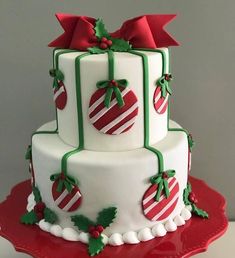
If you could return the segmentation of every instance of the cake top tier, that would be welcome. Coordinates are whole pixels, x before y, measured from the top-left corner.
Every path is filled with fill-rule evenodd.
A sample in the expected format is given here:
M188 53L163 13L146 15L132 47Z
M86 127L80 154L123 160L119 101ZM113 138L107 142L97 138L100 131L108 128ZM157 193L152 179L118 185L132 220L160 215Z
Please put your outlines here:
M178 46L178 42L174 39L164 30L164 26L174 19L176 15L168 14L162 15L158 14L141 16L125 21L121 27L113 33L108 33L102 20L84 16L68 15L69 14L58 13L56 16L65 32L48 45L51 47L56 47L68 49L76 49L82 51L89 51L92 53L102 53L109 50L121 52L130 50L132 48L149 48L153 49L172 46Z

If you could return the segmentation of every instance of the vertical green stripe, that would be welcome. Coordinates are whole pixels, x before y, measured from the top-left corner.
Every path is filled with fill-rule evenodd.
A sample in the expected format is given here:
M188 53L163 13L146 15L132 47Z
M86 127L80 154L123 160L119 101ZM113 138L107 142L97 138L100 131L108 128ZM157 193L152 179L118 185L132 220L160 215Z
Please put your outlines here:
M76 95L77 107L78 119L77 117L78 123L78 129L79 143L77 148L71 151L66 153L62 158L61 163L62 171L66 176L67 172L67 162L69 157L79 152L84 149L84 135L83 120L82 103L81 86L81 82L80 67L81 59L91 54L89 53L84 53L76 58L75 61L75 67L76 87Z
M158 150L149 145L149 99L149 81L148 77L149 73L148 68L148 60L146 55L132 50L128 52L138 56L139 56L142 58L143 68L143 85L144 105L144 147L154 153L158 158L158 162L159 172L163 172L164 170L164 161L162 153Z
M112 52L111 50L107 52L108 56L108 72L109 80L113 80L114 78L114 55L113 50Z

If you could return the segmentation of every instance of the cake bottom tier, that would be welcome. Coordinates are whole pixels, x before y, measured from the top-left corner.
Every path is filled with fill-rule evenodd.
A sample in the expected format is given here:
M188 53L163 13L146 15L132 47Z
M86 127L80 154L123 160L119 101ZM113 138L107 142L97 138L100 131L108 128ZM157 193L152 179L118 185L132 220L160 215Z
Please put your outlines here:
M113 245L118 245L124 243L136 243L139 241L146 241L157 235L163 235L167 231L175 231L177 226L184 224L184 221L190 218L190 213L185 207L183 200L183 190L186 188L188 176L188 146L187 135L183 132L170 131L163 140L152 146L162 152L164 159L164 166L166 170L173 169L176 171L174 178L169 179L170 198L165 198L163 194L158 203L151 202L154 193L151 187L150 178L158 173L158 158L154 153L144 148L121 152L97 152L84 150L71 156L68 160L68 170L70 175L78 179L80 192L82 196L82 201L78 209L72 212L67 212L57 206L52 194L53 183L50 179L51 175L57 173L61 173L61 159L64 154L74 149L73 147L66 144L61 140L57 134L38 134L33 136L32 145L32 154L35 179L36 184L40 191L42 198L46 205L58 215L59 220L58 224L51 229L49 224L41 220L41 228L47 231L53 231L54 235L62 236L68 240L79 240L85 242L87 237L80 233L71 220L71 216L83 214L92 220L96 219L97 215L101 210L112 206L117 208L117 215L111 226L106 228L103 234L109 238L109 243ZM51 122L42 126L38 131L52 131L55 127L55 123ZM34 203L31 196L29 199L28 210L32 209ZM180 126L171 120L170 127L175 128Z

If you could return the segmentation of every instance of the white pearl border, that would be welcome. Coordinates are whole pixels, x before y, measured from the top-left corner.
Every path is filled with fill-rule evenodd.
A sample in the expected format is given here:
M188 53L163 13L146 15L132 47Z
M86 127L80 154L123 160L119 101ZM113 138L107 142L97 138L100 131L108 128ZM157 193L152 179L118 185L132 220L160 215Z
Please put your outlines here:
M177 227L182 226L186 223L185 222L191 218L191 206L187 206L182 209L181 213L174 218L168 220L164 223L159 223L151 228L144 228L137 232L133 231L130 231L123 234L117 233L113 234L109 237L102 233L103 238L103 242L112 246L119 246L125 244L136 244L150 240L156 237L161 237L165 236L167 232L171 232L176 231ZM60 237L68 241L79 241L83 243L87 244L89 239L89 234L82 232L78 232L71 228L63 228L59 225L49 223L42 219L38 224L41 230L48 232L57 237ZM35 207L34 195L31 193L28 198L27 210L30 211Z

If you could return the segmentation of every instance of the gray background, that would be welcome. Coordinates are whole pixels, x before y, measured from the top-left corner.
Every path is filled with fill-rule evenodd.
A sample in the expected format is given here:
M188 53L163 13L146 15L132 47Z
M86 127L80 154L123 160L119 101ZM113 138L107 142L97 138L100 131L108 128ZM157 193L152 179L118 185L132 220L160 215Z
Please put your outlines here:
M51 49L47 48L47 44L62 32L62 31L54 16L54 12L63 12L86 15L97 17L103 17L110 31L115 30L124 20L138 15L150 13L178 13L178 18L168 26L168 30L181 42L181 47L172 48L172 68L175 79L172 84L174 91L172 110L172 118L192 132L197 143L193 153L193 161L192 174L205 180L210 185L224 194L228 201L228 213L231 219L235 219L235 168L234 164L235 128L234 114L235 106L234 98L235 48L235 42L234 30L235 18L234 14L235 4L234 0L135 0L68 0L64 1L48 0L0 0L0 169L1 173L0 190L0 199L4 198L9 192L11 186L28 177L28 165L24 158L25 150L30 140L30 134L38 127L45 122L55 118L51 92L51 79L48 75L48 71L51 66Z

